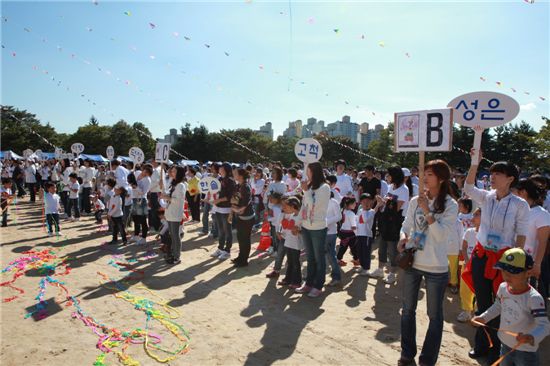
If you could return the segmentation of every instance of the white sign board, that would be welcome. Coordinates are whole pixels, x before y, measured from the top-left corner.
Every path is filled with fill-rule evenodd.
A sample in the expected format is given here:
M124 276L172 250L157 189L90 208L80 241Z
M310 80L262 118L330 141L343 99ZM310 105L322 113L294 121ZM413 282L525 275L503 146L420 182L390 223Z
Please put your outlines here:
M107 157L109 160L113 160L115 155L115 152L113 146L108 146L106 149L106 153Z
M159 163L167 163L169 159L169 157L171 145L170 143L157 143L156 146L155 157L155 161Z
M448 103L448 107L454 108L454 122L464 126L473 127L479 126L485 129L502 125L512 120L519 114L520 108L519 103L512 98L504 94L492 92L475 92L462 95L454 99Z
M11 160L12 158L12 156L11 151L8 151L4 153L4 160Z
M143 163L144 159L144 154L142 150L138 147L131 147L129 151L129 157L135 164L139 164Z
M211 177L203 177L199 182L199 186L201 193L205 194L209 192L212 194L215 194L219 192L221 187L220 181L218 179Z
M298 159L303 162L307 164L319 161L321 159L323 152L321 144L316 140L312 138L303 138L296 143L295 148L295 154Z
M33 154L33 151L30 149L27 149L23 151L23 156L26 160L27 159Z
M39 149L35 151L34 154L39 161L42 161L43 159L43 157L42 150Z
M84 145L81 143L75 143L71 145L71 151L75 154L81 154L84 150Z
M401 152L438 151L452 151L453 116L452 109L438 109L436 110L429 110L395 113L394 134L395 152Z
M60 148L55 148L55 158L59 160L60 159L62 158L63 150Z

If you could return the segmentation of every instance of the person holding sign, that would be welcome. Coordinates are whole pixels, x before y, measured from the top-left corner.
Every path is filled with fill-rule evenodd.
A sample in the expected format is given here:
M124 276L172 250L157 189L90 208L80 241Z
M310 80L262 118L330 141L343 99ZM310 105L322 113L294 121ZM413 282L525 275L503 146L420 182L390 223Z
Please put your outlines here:
M197 167L189 166L187 169L187 179L188 189L186 193L187 200L191 214L192 220L196 222L200 222L200 198L199 183L199 179L196 175L197 171Z
M218 198L214 200L215 210L216 210L215 217L218 233L219 242L218 249L212 255L217 254L217 259L222 260L229 259L232 245L232 229L228 219L231 212L231 203L230 201L236 191L235 182L231 177L232 175L232 169L230 163L223 163L219 170L221 178L220 183L221 188L219 192Z
M524 247L528 226L529 206L525 200L512 194L510 188L518 181L519 171L514 164L507 162L497 162L490 167L490 180L492 191L481 190L475 186L478 167L483 155L472 148L472 163L464 187L464 192L481 207L481 222L474 251L463 275L464 280L475 293L478 311L478 315L486 311L494 303L497 290L502 281L502 274L493 267L504 252L511 247ZM487 323L492 328L487 328L492 342L492 348L483 329L477 328L474 347L469 353L470 358L478 358L486 355L490 364L499 358L500 343L495 329L499 329L500 319L499 316Z
M25 175L25 182L28 189L30 193L30 202L34 204L36 197L35 199L36 190L35 192L37 180L36 179L36 167L32 158L31 158L27 160L25 170L24 169Z
M169 170L171 181L169 188L168 194L163 194L162 197L168 204L165 211L165 217L168 223L171 240L170 250L166 260L168 264L176 265L181 263L180 257L181 253L181 243L180 228L184 215L185 196L187 187L184 181L185 179L185 169L180 166L176 166Z
M320 295L325 282L326 272L326 248L327 224L327 215L330 198L330 187L325 182L325 177L321 163L317 162L313 162L308 164L306 171L307 177L307 182L302 182L302 188L304 195L300 215L302 219L301 228L302 240L306 250L307 258L307 274L306 281L300 288L296 289L296 293L302 293L314 298ZM298 231L299 227L295 227L293 233Z
M405 270L403 278L403 305L401 319L401 357L398 366L415 365L414 359L417 353L416 338L416 310L421 282L423 278L426 284L427 310L430 321L419 359L420 365L436 365L442 338L444 317L443 310L444 295L449 279L449 274L447 254L447 242L450 235L457 235L455 228L458 212L458 205L450 194L450 188L451 170L447 163L441 160L433 160L426 164L423 180L426 192L422 192L411 200L400 233L400 240L397 248L399 252L409 249L415 250L413 265Z
M238 257L232 260L235 267L243 267L248 265L248 259L251 247L251 233L255 215L252 204L252 195L250 186L248 183L249 174L247 170L240 168L237 172L237 187L236 192L233 198L236 202L232 205L233 214L238 216L237 225L237 237L239 245L239 253Z

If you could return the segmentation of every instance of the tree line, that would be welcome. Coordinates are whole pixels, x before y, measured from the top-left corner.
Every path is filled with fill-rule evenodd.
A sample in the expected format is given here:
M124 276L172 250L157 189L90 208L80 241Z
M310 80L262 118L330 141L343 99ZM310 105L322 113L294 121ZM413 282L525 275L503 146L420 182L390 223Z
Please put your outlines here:
M53 148L31 131L34 131L54 145L70 152L70 146L77 141L85 145L84 153L105 155L106 146L112 145L117 155L127 155L131 146L138 146L144 151L146 158L153 157L156 143L144 122L128 123L122 119L111 125L100 124L93 115L86 124L79 126L73 134L59 133L48 123L44 124L32 113L9 106L4 106L1 111L1 150L12 150L19 154L27 148L53 152ZM291 138L280 136L274 141L249 129L221 130L220 133L210 132L205 125L193 127L188 123L180 128L178 140L171 148L195 161L265 162L263 158L244 149L225 137L227 136L273 161L280 161L287 167L298 162L294 154L294 146L298 138ZM484 132L482 146L486 158L493 161L506 160L514 162L525 170L550 172L550 120L546 117L542 117L544 124L538 133L526 120L513 124L508 124ZM349 164L361 168L368 163L382 168L394 164L411 167L418 164L418 153L394 153L393 148L393 122L380 133L380 139L372 141L363 153L372 157L359 154L336 143L361 151L358 145L345 137L316 136L323 147L322 163L329 166L337 159L345 159ZM447 161L451 166L465 169L469 166L470 158L466 152L473 144L473 130L466 127L455 125L453 133L453 151L442 153L427 153L427 159L441 158ZM172 161L180 158L171 152ZM484 160L483 165L488 166L488 162Z

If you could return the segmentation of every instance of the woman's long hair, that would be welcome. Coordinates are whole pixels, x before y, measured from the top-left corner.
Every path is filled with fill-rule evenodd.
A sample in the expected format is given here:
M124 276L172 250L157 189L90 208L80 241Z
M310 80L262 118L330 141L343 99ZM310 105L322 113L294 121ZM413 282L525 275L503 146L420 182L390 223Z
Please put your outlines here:
M325 181L325 178L322 166L320 162L316 162L308 164L307 169L310 169L312 173L312 177L311 181L308 186L308 188L315 190L319 188Z
M448 164L444 160L437 159L428 162L425 167L425 171L431 170L441 182L439 192L434 202L434 207L435 213L440 213L444 212L445 208L446 197L450 194L451 190L450 185L451 174L451 170Z
M175 188L177 185L185 180L185 175L186 171L183 167L179 166L175 166L174 169L176 169L176 176L172 181L170 187L170 196L172 196L173 191L174 193Z

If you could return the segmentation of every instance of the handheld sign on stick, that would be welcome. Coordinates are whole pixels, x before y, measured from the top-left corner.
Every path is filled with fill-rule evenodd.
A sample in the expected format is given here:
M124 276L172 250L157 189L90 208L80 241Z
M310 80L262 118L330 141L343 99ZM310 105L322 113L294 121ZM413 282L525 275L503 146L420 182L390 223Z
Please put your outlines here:
M302 176L302 181L307 181L307 165L318 161L321 159L323 152L321 144L316 140L312 138L301 138L295 145L295 154L298 159L304 163L304 172Z
M439 109L435 110L429 110L395 113L394 116L394 143L396 152L419 152L419 193L424 193L424 185L423 178L424 174L425 154L426 151L451 151L452 147L453 116L452 109Z
M473 128L475 132L473 145L474 153L472 158L474 163L479 165L479 154L481 147L482 134L485 129L500 126L514 119L519 113L520 107L518 102L512 98L504 94L492 92L474 92L461 95L457 97L448 103L448 107L454 108L455 114L455 123Z
M138 147L131 147L129 151L129 156L130 158L133 162L133 171L135 171L136 165L139 164L143 163L144 159L144 154L142 150Z

